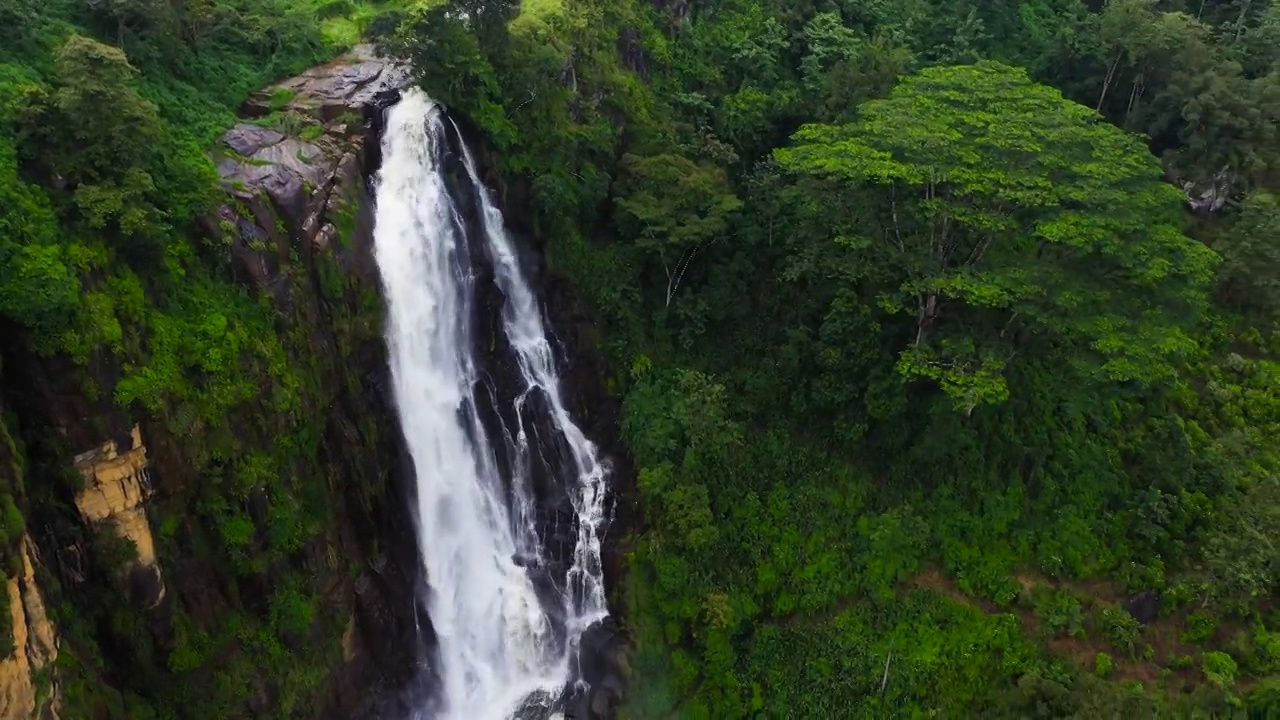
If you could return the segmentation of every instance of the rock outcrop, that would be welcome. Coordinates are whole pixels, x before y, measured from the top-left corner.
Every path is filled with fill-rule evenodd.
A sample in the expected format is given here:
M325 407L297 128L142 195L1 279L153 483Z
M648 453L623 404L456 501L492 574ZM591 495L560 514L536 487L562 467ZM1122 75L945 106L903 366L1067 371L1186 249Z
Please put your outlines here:
M86 523L108 528L120 538L134 546L138 559L128 568L132 600L147 608L154 608L164 599L165 589L145 504L152 491L146 449L143 445L140 426L134 425L130 435L130 446L122 449L115 440L108 440L100 446L76 455L74 459L76 468L85 479L85 489L76 497L76 505Z
M1166 181L1178 187L1185 193L1189 209L1194 213L1201 215L1208 215L1219 212L1225 207L1232 196L1240 192L1241 178L1237 172L1229 166L1225 166L1208 176L1188 177L1178 168L1175 159L1167 158L1163 164Z
M375 57L371 46L357 46L347 56L256 93L244 106L245 113L256 121L242 122L223 135L220 142L224 152L218 161L218 170L233 200L219 210L220 231L228 242L234 262L256 289L265 289L292 252L326 252L343 231L351 230L362 190L361 177L370 157L367 128L381 111L381 105L409 80L408 70L398 63Z
M49 667L58 657L58 641L56 630L48 618L43 597L36 580L33 564L33 544L24 536L21 542L22 574L6 583L13 644L13 655L0 660L0 720L28 720L35 718L54 720L58 718L59 695L55 679L51 674L44 687L39 686L37 679L39 671Z
M339 119L346 113L360 118L367 108L376 105L381 94L388 89L405 87L409 80L408 66L376 55L373 45L357 45L344 56L332 62L311 69L298 76L273 85L255 94L243 107L244 115L255 116L267 114L278 104L281 97L290 109L311 115L326 123Z

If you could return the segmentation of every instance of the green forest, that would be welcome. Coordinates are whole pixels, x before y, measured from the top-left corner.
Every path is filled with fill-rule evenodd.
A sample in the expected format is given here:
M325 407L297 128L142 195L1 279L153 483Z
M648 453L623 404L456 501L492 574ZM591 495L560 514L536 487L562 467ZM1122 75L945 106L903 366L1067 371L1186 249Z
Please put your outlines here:
M637 671L625 717L1264 717L1280 711L1280 623L1275 598L1280 523L1277 295L1280 265L1280 5L1248 0L666 0L459 1L410 9L385 45L411 55L427 90L481 125L506 177L528 182L530 211L552 261L591 309L624 411L619 427L638 469L637 496L645 522L628 538L629 576L621 593ZM1131 597L1159 602L1136 611Z
M312 344L219 266L219 242L200 223L221 200L211 148L251 91L332 58L364 37L413 63L418 83L476 129L508 192L592 322L636 478L627 498L639 519L622 538L628 570L614 597L634 652L624 718L1054 717L1273 717L1280 708L1280 84L1280 5L1270 0L100 0L0 0L0 352L81 368L82 392L148 418L191 449L190 492L157 513L162 557L212 557L229 575L248 578L325 534L332 521L310 471L322 459L324 389ZM52 598L65 639L58 673L66 718L243 718L248 677L277 676L275 717L307 717L338 639L302 636L327 609L314 575L287 572L262 608L233 607L214 624L177 614L171 643L152 647L137 615L108 600ZM14 577L27 522L78 480L51 466L9 409L0 419L0 569ZM138 641L128 679L103 665L102 630ZM263 486L274 487L266 542L256 543L242 500ZM94 383L103 362L123 369L111 388Z

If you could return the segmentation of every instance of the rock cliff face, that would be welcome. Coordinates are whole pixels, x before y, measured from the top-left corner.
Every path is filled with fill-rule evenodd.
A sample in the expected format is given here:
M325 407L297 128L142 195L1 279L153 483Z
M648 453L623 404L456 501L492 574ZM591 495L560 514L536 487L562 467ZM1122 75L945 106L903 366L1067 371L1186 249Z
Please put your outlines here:
M376 268L370 264L369 215L357 216L367 208L363 176L375 168L378 150L377 128L382 106L407 79L407 71L397 64L375 58L369 46L358 46L346 57L259 92L244 105L243 112L259 123L241 122L220 138L223 152L217 167L232 199L219 213L222 231L232 237L231 251L234 261L255 289L266 289L295 250L306 256L328 252L339 236L355 254L342 259L363 261L355 269L363 281L377 282ZM296 137L283 129L300 121L307 123ZM274 114L280 115L277 129L260 123Z
M5 589L8 597L10 626L12 630L13 650L11 656L0 661L0 719L38 718L58 719L59 701L56 684L51 682L39 688L36 678L38 672L46 670L58 657L58 641L56 632L47 615L45 604L35 577L30 538L23 536L20 546L22 569L20 576L9 580Z
M112 439L98 447L76 455L74 459L76 468L85 478L85 489L75 498L76 505L86 523L107 525L118 538L132 545L137 555L136 560L129 562L125 569L130 575L133 601L148 609L156 607L164 598L165 591L145 503L152 493L145 446L142 442L140 426L135 425L129 436L130 445L123 449Z
M228 199L205 224L214 270L231 274L269 309L300 385L289 411L274 407L267 378L248 378L264 392L217 428L173 410L119 405L113 389L127 369L111 356L94 356L87 365L29 355L20 347L0 343L0 477L16 506L0 508L0 604L0 641L0 666L0 718L145 718L156 708L188 703L189 717L352 717L381 691L403 685L418 653L411 592L419 564L402 490L399 439L386 387L379 282L372 256L372 214L365 179L377 167L381 104L406 77L403 69L362 49L255 95L243 108L246 119L226 133L213 153ZM306 438L284 437L285 427L302 427ZM269 416L279 411L296 416L291 426ZM53 666L60 652L74 661ZM56 623L45 612L57 607Z

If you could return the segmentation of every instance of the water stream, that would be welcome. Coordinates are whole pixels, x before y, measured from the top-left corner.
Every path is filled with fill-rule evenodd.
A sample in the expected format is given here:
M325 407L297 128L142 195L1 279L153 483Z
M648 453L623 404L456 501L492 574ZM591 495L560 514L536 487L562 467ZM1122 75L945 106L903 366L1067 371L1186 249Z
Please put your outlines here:
M388 113L382 143L382 165L376 180L375 252L388 306L386 334L397 409L416 477L415 513L427 587L424 603L436 641L432 666L436 688L416 714L422 720L498 720L546 717L556 710L576 676L578 640L587 627L607 614L602 574L600 536L605 518L606 465L567 411L546 324L502 219L459 133L440 108L419 91L410 89ZM482 297L500 298L501 344L480 326L486 312ZM555 553L547 546L558 535L567 550ZM477 348L493 348L496 360ZM558 503L572 511L548 511Z

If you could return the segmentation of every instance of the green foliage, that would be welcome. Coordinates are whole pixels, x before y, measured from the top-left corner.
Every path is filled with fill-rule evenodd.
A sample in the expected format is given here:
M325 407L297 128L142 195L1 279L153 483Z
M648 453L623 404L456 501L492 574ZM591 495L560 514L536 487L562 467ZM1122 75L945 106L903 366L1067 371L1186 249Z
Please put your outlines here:
M1223 688L1231 687L1235 680L1238 669L1236 662L1228 655L1222 652L1206 652L1203 656L1201 662L1202 670L1207 680L1214 685Z
M1112 606L1104 606L1101 611L1099 619L1102 635L1115 649L1126 652L1130 657L1134 656L1138 641L1142 634L1142 626L1135 618L1124 609Z
M1037 592L1033 600L1036 615L1055 633L1080 638L1085 636L1084 616L1080 600L1071 592L1067 590L1052 589Z
M71 35L54 54L55 71L52 90L47 96L34 98L28 135L34 139L41 151L40 160L51 172L66 178L72 186L89 185L118 180L132 168L145 164L161 132L158 107L139 93L134 84L137 72L121 50L80 35Z
M599 346L613 364L609 387L623 398L622 435L635 462L643 529L633 540L625 615L637 642L633 717L702 717L883 715L1172 716L1223 701L1222 693L1186 701L1095 676L1101 650L1156 660L1137 621L1120 607L1082 597L1160 590L1171 606L1194 602L1218 617L1266 609L1274 590L1275 453L1273 340L1268 308L1268 164L1275 150L1274 13L1242 4L1026 2L724 0L689 6L590 2L432 3L414 10L394 42L416 58L425 88L486 133L510 198L526 197L534 227L600 327ZM1223 215L1188 226L1184 195L1163 178L1201 183L1229 162L1228 192L1262 186ZM1032 589L1030 626L1074 639L1021 653L1022 629L987 643L1025 586ZM896 624L925 586L950 610ZM1052 655L1084 643L1095 666L1079 668ZM915 662L922 652L951 659L960 647L965 661Z
M593 318L623 406L620 431L637 468L638 534L632 539L625 620L636 643L632 717L1192 716L1234 697L1242 678L1262 678L1244 702L1259 713L1276 707L1273 613L1280 518L1274 267L1280 27L1274 3L885 0L719 0L713 4L449 0L414 4L295 0L99 0L81 5L14 0L0 5L0 317L34 348L89 365L106 356L125 366L120 383L101 389L189 450L191 483L160 523L161 554L214 561L228 577L275 576L262 614L235 607L202 627L177 610L171 653L122 643L166 672L122 694L100 687L94 623L131 639L141 620L109 609L68 613L64 715L237 717L268 675L282 715L306 714L334 645L297 644L333 622L311 579L276 571L309 547L327 524L327 477L316 478L334 373L294 318L281 318L210 264L194 228L219 196L207 147L249 91L368 33L412 61L426 90L485 134L504 197L522 209ZM1204 642L1205 687L1192 695L1131 688L1105 648L1145 663L1159 658L1130 614L1087 595L1153 590L1165 595L1172 634ZM1217 186L1229 204L1184 232L1183 193L1163 182L1165 177ZM320 130L288 113L283 92L266 121L308 138ZM351 292L339 269L313 268L326 299ZM11 543L25 499L8 488L0 517ZM376 309L332 320L376 338ZM1082 663L1054 656L1059 645L1086 649ZM1030 586L1030 606L1004 612Z
M57 241L57 224L46 195L37 187L25 183L19 178L17 157L13 148L0 137L0 315L15 319L27 326L38 340L41 349L48 350L73 318L77 309L80 284L66 251Z
M346 618L320 602L314 567L301 574L298 564L331 524L329 495L342 453L320 460L320 441L344 373L316 355L314 338L284 330L313 323L283 314L232 281L225 260L203 244L201 221L226 198L208 150L251 90L333 56L388 5L327 3L323 28L312 0L201 0L176 4L138 0L39 3L18 0L0 5L0 347L4 359L64 355L50 362L59 397L80 382L94 413L113 402L176 462L149 508L167 581L182 583L183 567L217 577L220 591L200 602L201 623L188 616L187 597L170 586L165 616L173 615L172 646L156 646L157 618L128 604L122 574L136 559L136 549L109 530L91 533L84 553L95 576L92 591L67 594L36 568L61 639L57 673L62 712L72 717L219 718L243 716L251 696L270 697L278 717L314 716L324 675L338 663L336 631ZM6 422L0 451L0 556L10 578L22 567L15 548L32 517L65 517L65 487L53 485L72 449L41 439L33 450L41 480L30 499L23 490L25 448ZM326 309L343 332L377 337L376 310L337 304ZM282 282L299 280L290 297L305 304L312 289L304 268L282 267ZM266 513L261 526L245 512L250 496ZM52 690L52 667L35 680L43 698ZM27 393L6 377L4 398ZM272 594L261 603L249 595L263 586ZM110 648L114 668L105 669L103 647ZM35 424L26 440L47 430Z
M1106 653L1099 653L1096 655L1094 669L1094 673L1099 677L1105 679L1110 676L1114 669L1114 663L1111 656Z
M483 53L477 36L470 32L462 19L451 13L448 3L430 3L416 6L401 25L401 32L412 38L411 55L414 67L430 69L434 77L442 78L443 84L431 86L434 96L447 106L461 105L487 115L496 111L492 97L497 88L493 71ZM499 135L494 138L499 141L503 136Z
M1280 249L1274 239L1280 234L1280 198L1265 190L1259 190L1250 194L1244 201L1230 229L1220 235L1213 247L1225 258L1219 274L1220 292L1226 297L1227 301L1245 308L1274 316L1280 312Z
M1207 613L1193 613L1186 618L1186 629L1183 633L1182 638L1184 642L1195 643L1203 642L1212 636L1217 626L1217 620Z
M849 259L874 277L885 310L916 317L916 336L897 366L904 376L934 379L963 410L1007 399L1006 367L1016 356L1036 353L1031 337L1068 349L1066 363L1096 368L1106 380L1150 382L1172 376L1175 360L1195 347L1185 331L1201 311L1216 256L1178 230L1178 194L1158 181L1158 168L1136 139L1094 120L1086 109L1062 99L1056 91L1030 82L1023 72L990 62L971 66L929 69L899 85L888 99L865 103L860 122L844 128L809 126L796 135L797 146L775 153L783 168L825 181L816 189L834 203L841 194L870 209L842 240L854 251ZM975 326L991 329L980 335L967 328ZM951 322L967 329L956 337Z
M636 246L647 255L656 259L666 275L666 298L669 305L691 261L702 245L719 239L726 231L731 214L742 205L730 189L724 172L705 163L701 165L681 156L664 154L650 157L624 155L620 163L621 177L618 184L620 220L625 233L636 238Z

